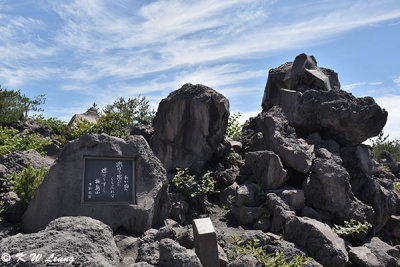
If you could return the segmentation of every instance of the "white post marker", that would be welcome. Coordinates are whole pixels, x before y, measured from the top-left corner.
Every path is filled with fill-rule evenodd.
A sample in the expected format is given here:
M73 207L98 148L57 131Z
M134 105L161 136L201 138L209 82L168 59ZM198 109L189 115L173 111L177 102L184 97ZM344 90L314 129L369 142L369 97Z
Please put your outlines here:
M200 219L195 219L192 224L193 226L194 239L195 251L201 262L204 267L219 267L219 260L218 253L217 240L215 230L211 221L210 218L202 218Z

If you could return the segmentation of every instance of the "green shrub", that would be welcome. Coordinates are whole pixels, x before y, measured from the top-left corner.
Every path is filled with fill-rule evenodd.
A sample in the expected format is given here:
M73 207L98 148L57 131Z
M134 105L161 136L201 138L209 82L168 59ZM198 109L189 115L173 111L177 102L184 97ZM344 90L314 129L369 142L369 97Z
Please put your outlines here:
M212 176L211 176L213 172L209 171L205 174L197 182L195 176L190 174L188 168L183 169L181 168L177 168L178 173L174 176L173 181L174 186L182 193L190 197L194 197L198 195L219 193L219 191L215 191L214 187L216 183Z
M92 134L94 133L94 129L95 123L93 123L83 119L80 119L75 121L74 125L69 126L66 131L65 136L67 140L73 140L78 138L86 134Z
M389 152L396 161L400 161L400 139L389 140L389 135L385 135L382 131L376 138L372 139L371 138L372 144L372 152L374 157L377 158L380 154L381 152L385 151Z
M45 103L45 96L43 95L36 96L34 99L30 99L23 94L21 94L20 90L8 90L0 87L0 125L9 125L19 120L26 120L28 111L39 111L43 110L38 107Z
M342 237L352 236L359 233L367 233L368 229L372 227L372 225L366 221L362 223L362 222L352 219L350 221L344 221L345 226L342 226L334 224L334 226L332 229L335 233Z
M73 125L68 128L65 135L67 140L73 140L78 138L83 135L88 134L101 134L103 133L122 138L126 136L128 133L129 122L118 113L111 113L102 116L98 119L97 123L93 123L86 120L79 120Z
M24 133L17 136L18 132L15 128L0 127L0 156L10 153L14 151L25 151L31 149L35 150L45 156L45 152L43 150L45 145L51 144L52 142L49 138L45 138L37 133Z
M93 126L93 132L98 134L105 133L109 135L110 135L123 138L124 137L128 134L129 121L120 114L118 113L108 113L108 114L101 116L97 122L98 123Z
M150 109L149 102L144 95L143 97L139 96L132 98L125 99L121 97L117 99L114 103L105 107L103 111L106 115L116 113L120 114L122 118L123 118L130 124L137 122L146 123L152 122L155 115L155 111Z
M242 129L245 124L241 124L239 121L239 120L242 115L240 112L238 112L229 116L228 121L228 126L226 132L226 136L231 138L238 137L241 133Z
M45 119L43 115L36 115L32 117L41 124L50 128L50 133L57 136L64 136L66 132L67 128L67 123L61 120L54 117L52 117Z
M29 162L28 166L19 173L15 172L11 175L9 177L12 181L13 186L13 190L17 193L23 204L27 205L34 195L37 188L42 182L44 178L47 174L49 170L45 170L42 165L41 169L37 170L32 167Z
M259 244L259 240L257 239L250 240L245 243L244 241L237 237L231 236L233 243L234 248L228 250L228 254L234 259L242 255L250 255L255 257L263 266L274 267L292 267L305 265L304 264L312 258L306 257L302 257L298 255L295 256L290 260L283 257L283 253L282 251L270 254L266 254L265 252Z

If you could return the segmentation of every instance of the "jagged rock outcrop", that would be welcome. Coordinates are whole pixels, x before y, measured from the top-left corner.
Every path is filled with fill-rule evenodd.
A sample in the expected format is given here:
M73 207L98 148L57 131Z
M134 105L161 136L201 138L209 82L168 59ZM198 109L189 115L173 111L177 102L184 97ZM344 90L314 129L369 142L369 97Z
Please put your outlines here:
M357 145L369 138L378 135L386 123L387 117L387 112L379 107L371 97L357 98L351 94L341 90L337 75L334 71L318 67L315 58L304 54L298 55L293 63L288 62L275 69L270 69L267 83L265 88L262 106L264 112L275 106L280 106L288 118L290 125L306 133L318 132L327 137L332 138L344 145Z
M350 183L350 177L345 168L340 165L341 161L337 162L338 159L325 149L321 149L317 150L317 157L314 161L311 171L311 174L304 185L305 203L310 206L320 211L325 215L326 219L335 221L339 223L344 220L355 219L361 221L365 221L372 222L374 213L372 208L363 203L354 196Z
M77 122L82 121L87 121L91 123L97 123L98 120L100 116L99 115L98 110L94 107L90 107L85 113L79 114L75 114L71 119L68 124L69 127L75 126Z
M160 245L160 259L159 264L160 266L171 267L179 266L186 267L203 267L199 259L194 251L185 248L180 245L175 241L171 239L166 238L161 241L159 247Z
M154 129L151 123L137 123L132 125L131 125L129 129L129 134L132 135L141 135L145 138L148 143L150 143L150 140L154 133Z
M255 152L250 152L246 154L245 159L245 165L251 168L254 178L264 191L271 189L275 189L281 187L286 183L287 179L287 173L282 164L280 159L274 152L270 151L259 151Z
M31 253L43 255L36 264L41 266L54 265L64 265L97 266L117 266L119 262L120 254L113 238L113 233L110 227L97 220L87 217L61 217L49 223L46 229L36 233L23 235L17 235L6 238L0 240L0 248L11 255L11 261L1 266L18 266L22 263L17 261L17 253L24 253L24 258L29 266Z
M0 157L0 164L4 166L3 169L2 171L4 175L11 174L14 172L20 172L30 164L35 169L40 169L42 165L46 170L50 167L53 162L53 160L44 157L36 151L32 149L25 151L15 151ZM4 167L7 169L5 172Z
M386 151L382 151L379 155L377 159L379 163L389 168L392 173L395 174L400 174L400 162L398 162L394 159L390 153Z
M374 233L379 232L390 217L392 215L399 209L399 203L400 199L399 192L394 189L393 182L382 177L374 177L373 167L373 163L371 159L371 155L368 146L363 145L352 147L345 147L341 149L341 156L344 162L344 165L351 177L350 181L352 190L355 196L365 203L373 207L375 212L374 217Z
M285 228L284 238L289 241L293 242L298 246L306 250L313 258L324 266L330 267L330 266L334 267L345 266L348 261L348 254L345 246L345 242L335 234L329 226L316 220L306 217L302 218L294 216L286 221Z
M18 121L10 126L16 129L21 133L35 133L39 134L44 137L52 137L51 135L51 131L49 127L41 124L36 120L32 118L29 118L25 121Z
M206 162L210 160L219 143L223 140L227 126L229 114L229 102L225 97L211 88L201 85L185 84L179 89L169 94L169 96L161 101L154 121L154 129L155 131L150 143L154 152L164 165L167 171L171 170L177 167L188 168L195 170L201 170L204 166Z
M284 228L286 223L290 218L295 216L294 212L290 210L289 206L279 197L274 193L270 193L266 195L266 206L271 213L272 218L271 231L274 232L280 232Z
M257 122L258 126L261 130L267 149L272 151L278 155L284 164L305 175L310 170L313 158L314 158L313 151L313 147L309 145L306 141L300 138L297 138L295 130L289 125L288 121L281 108L274 106L266 112L260 113L257 118Z

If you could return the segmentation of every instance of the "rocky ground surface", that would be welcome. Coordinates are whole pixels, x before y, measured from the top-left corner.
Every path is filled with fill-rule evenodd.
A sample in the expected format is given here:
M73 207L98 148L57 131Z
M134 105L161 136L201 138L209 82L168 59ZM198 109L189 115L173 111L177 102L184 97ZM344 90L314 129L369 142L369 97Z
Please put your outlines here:
M395 161L389 153L384 152L375 160L371 155L371 148L361 143L380 133L386 123L387 112L379 107L372 98L357 98L341 89L337 74L332 70L319 67L314 57L301 54L295 60L270 70L262 102L262 111L247 122L239 136L234 138L224 137L229 111L229 102L225 97L207 86L186 84L162 101L153 125L132 125L129 130L131 135L142 135L166 169L165 175L169 182L167 197L161 201L166 212L140 233L133 234L122 227L114 230L102 222L88 217L62 217L50 222L45 229L32 234L22 234L21 218L25 211L19 204L19 197L13 192L3 193L0 226L0 251L15 255L20 252L35 255L46 255L47 262L42 261L39 265L65 264L71 261L74 266L203 266L194 250L192 219L210 217L217 235L220 266L262 266L257 253L243 253L239 256L232 236L247 243L257 241L253 250L280 256L288 261L300 258L305 259L302 266L400 266L400 192L393 185L400 172L400 163ZM177 167L184 168L189 167L198 178L210 169L216 182L217 194L189 196L178 190L173 181ZM30 162L34 168L53 168L51 159L43 157L35 151L12 152L0 158L0 177L21 170ZM343 226L352 219L369 226L363 231L357 231L348 235L334 232L334 224ZM32 131L49 137L49 131L33 121L17 124L19 131ZM110 139L91 135L87 140ZM4 266L19 266L14 259ZM72 141L80 145L81 141Z

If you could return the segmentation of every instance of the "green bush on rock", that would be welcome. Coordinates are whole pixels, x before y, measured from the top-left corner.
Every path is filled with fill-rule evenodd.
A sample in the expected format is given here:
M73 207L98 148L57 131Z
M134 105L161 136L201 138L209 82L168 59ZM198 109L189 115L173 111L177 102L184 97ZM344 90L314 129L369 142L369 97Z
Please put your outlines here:
M30 99L23 94L21 94L20 90L11 90L5 89L0 87L0 125L9 125L19 120L24 121L27 117L27 113L30 111L39 111L43 110L38 107L45 103L45 96L43 95L36 96L34 99Z
M16 151L25 151L31 149L35 150L45 156L44 147L45 145L49 145L53 142L49 138L45 138L40 135L36 133L26 133L18 134L17 130L13 128L1 127L0 125L0 156Z
M349 221L344 221L345 226L336 225L336 223L332 229L335 233L342 237L345 237L353 235L360 233L367 233L368 229L372 227L372 225L366 221L362 223L362 222L352 219Z
M257 239L250 240L246 242L235 236L231 236L233 243L234 248L228 250L228 254L234 259L238 258L239 256L246 255L250 255L255 257L263 266L272 267L290 267L301 266L305 264L305 263L312 258L306 257L302 257L298 255L295 256L290 260L283 257L283 251L267 254L262 248L259 244L259 240Z
M37 170L32 167L29 162L28 166L19 173L14 172L13 174L8 177L11 181L13 189L18 195L24 205L28 205L29 202L33 197L37 188L42 182L44 178L47 174L49 170L45 170L43 166Z
M178 190L180 192L190 197L194 197L198 195L211 194L219 193L219 191L215 191L214 187L216 182L212 176L213 171L208 171L197 181L195 175L191 175L188 168L183 169L181 168L177 168L177 173L174 177L172 181L174 185Z

